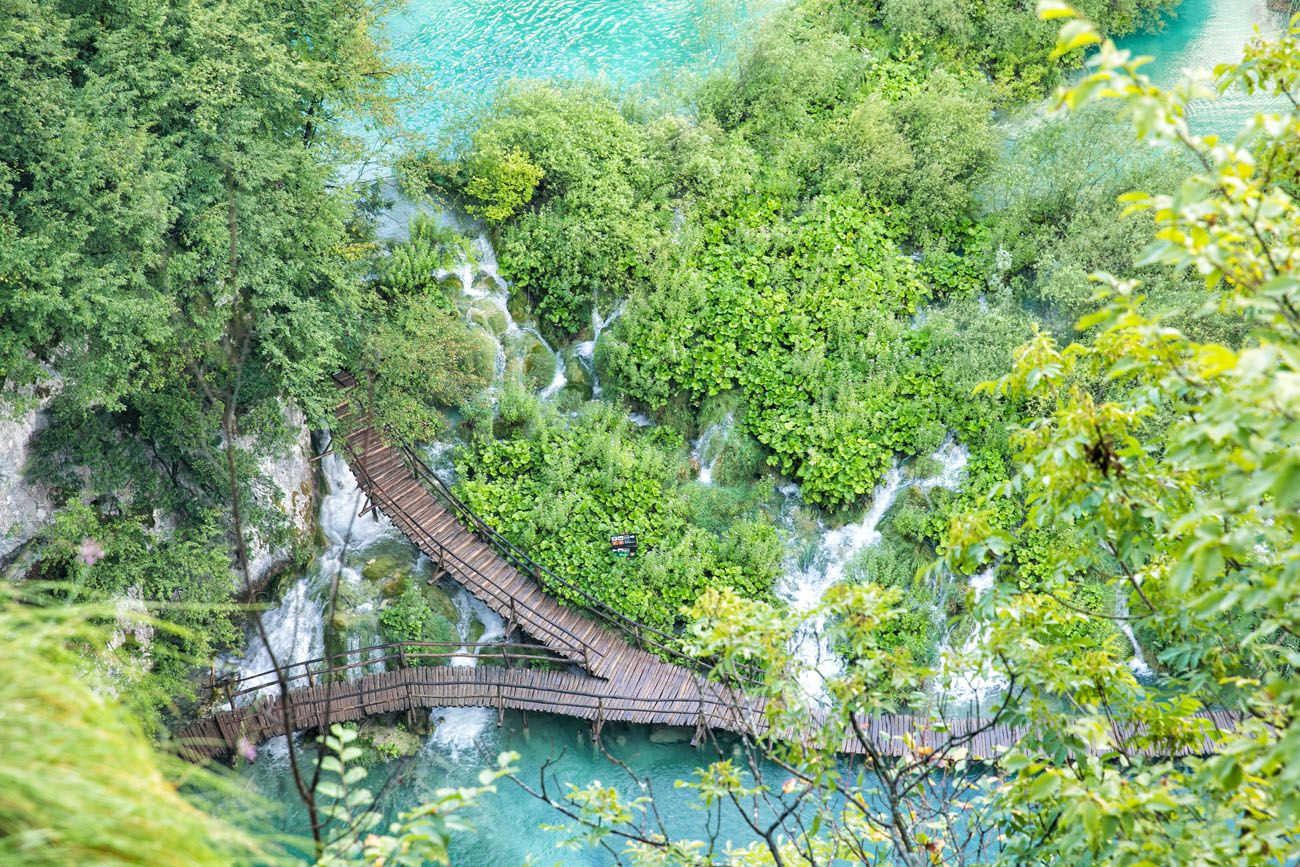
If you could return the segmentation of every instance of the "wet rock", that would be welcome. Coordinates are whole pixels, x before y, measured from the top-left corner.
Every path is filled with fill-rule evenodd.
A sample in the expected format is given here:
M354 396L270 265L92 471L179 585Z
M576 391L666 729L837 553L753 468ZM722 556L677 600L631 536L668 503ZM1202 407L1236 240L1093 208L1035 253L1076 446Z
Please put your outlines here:
M592 385L587 368L574 353L566 353L565 364L565 370L567 381L565 388L566 391L576 395L581 400L586 401L592 399Z
M672 744L689 743L695 733L690 727L676 726L653 726L649 735L650 742L657 744Z
M264 457L259 464L259 469L272 483L275 502L263 504L283 511L289 520L291 539L275 547L266 547L255 537L250 548L250 569L254 583L261 583L293 563L295 550L312 542L315 536L317 508L317 490L310 430L306 424L305 415L295 406L286 403L282 408L284 423L294 434L294 442L280 454ZM252 442L240 442L243 447L250 447Z
M374 751L374 760L387 761L415 755L420 750L422 743L419 737L402 726L384 724L374 720L369 720L361 725L358 733L359 739Z
M517 323L524 323L534 318L530 309L528 300L524 292L511 292L508 297L508 309L510 314Z
M478 325L499 338L505 334L509 324L506 313L492 298L474 299L470 304L467 315L470 322Z
M23 478L22 471L28 459L32 439L47 423L44 409L50 398L44 398L28 411L10 420L5 413L8 407L0 404L0 561L27 541L53 516L54 506L47 486L28 484Z

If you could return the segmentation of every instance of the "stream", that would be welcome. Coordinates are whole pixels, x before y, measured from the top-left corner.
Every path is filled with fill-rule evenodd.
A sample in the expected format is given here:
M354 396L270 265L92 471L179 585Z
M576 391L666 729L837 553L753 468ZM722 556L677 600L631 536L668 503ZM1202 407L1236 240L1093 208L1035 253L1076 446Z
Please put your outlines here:
M707 0L565 0L414 0L388 20L395 59L415 65L433 97L411 122L430 136L443 133L514 77L558 78L598 74L631 85L688 65L726 57L727 38L761 3L714 3ZM320 462L327 489L319 511L325 546L306 573L286 584L280 604L263 615L271 647L281 662L318 656L325 650L323 610L335 577L346 609L340 623L350 647L374 642L384 598L383 580L365 576L378 563L410 574L409 580L430 583L433 566L379 513L358 517L363 498L342 459L329 455ZM619 786L628 797L647 794L595 750L586 725L566 718L508 712L501 727L488 709L433 710L433 729L413 759L373 768L369 786L384 789L383 807L389 817L426 799L441 787L473 784L478 771L504 750L517 750L526 779L550 758L560 779L580 783L595 779ZM600 335L622 313L621 305L593 313L588 340L555 348L514 308L486 235L476 230L473 254L436 277L453 282L462 314L492 340L497 391L505 377L519 375L542 400L600 398L601 388L594 361ZM796 612L809 612L844 575L852 560L881 540L881 523L901 492L911 486L955 489L960 483L967 452L950 439L932 456L939 472L909 479L905 467L893 466L856 519L837 527L803 503L796 485L781 486L778 517L787 555L777 592ZM540 827L558 820L549 807L508 783L468 817L480 831L460 834L453 843L453 863L512 866L523 863L607 864L610 858L593 849L556 849L562 837ZM1278 24L1281 17L1265 11L1265 0L1185 0L1180 15L1161 32L1124 39L1122 45L1139 53L1163 52L1165 58L1148 69L1163 84L1185 67L1210 65L1230 58L1255 23ZM713 757L684 743L679 732L626 725L606 725L604 738L612 751L649 782L665 823L675 834L702 835L704 819L691 792L673 787ZM251 785L286 811L274 821L279 828L301 832L305 822L288 772L284 742L263 745L257 761L240 771ZM504 623L463 589L432 588L446 596L458 639L468 644L502 637ZM795 653L810 667L803 687L815 697L839 666L823 635L825 623L815 619L796 636ZM704 430L690 448L699 484L711 486L735 419L730 414ZM1215 131L1232 125L1267 102L1234 94L1196 107L1193 122ZM995 672L970 671L947 694L953 702L977 705L998 691L1001 681ZM226 660L228 668L249 674L270 669L268 649L253 635L242 658ZM720 837L744 844L753 838L738 818L727 814ZM449 442L429 445L430 462L441 474L449 471ZM968 579L976 598L992 588L992 570ZM1131 633L1134 672L1149 673L1141 648ZM455 663L476 664L468 650Z

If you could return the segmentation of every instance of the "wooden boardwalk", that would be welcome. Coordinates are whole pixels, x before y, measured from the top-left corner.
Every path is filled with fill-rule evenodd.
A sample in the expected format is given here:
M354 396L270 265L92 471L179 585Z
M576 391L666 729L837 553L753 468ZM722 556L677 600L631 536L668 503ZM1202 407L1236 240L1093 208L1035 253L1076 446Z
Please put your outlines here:
M507 621L507 642L517 629L537 643L504 645L518 664L467 666L452 647L409 644L360 649L341 660L285 661L291 712L287 725L277 697L247 701L269 681L263 674L236 685L227 708L183 730L176 738L184 755L199 761L231 752L241 737L254 744L273 736L381 714L473 706L562 714L593 721L594 733L607 721L678 726L724 730L753 736L765 733L761 703L737 691L706 679L694 662L671 648L670 637L629 620L591 600L581 607L561 603L543 589L543 579L558 587L566 582L538 566L469 511L412 451L388 446L369 425L359 425L336 448L346 448L349 463L366 495L429 559ZM969 738L964 745L972 757L991 758L1018 740L1021 732L1007 725L986 726L980 719L950 719L940 733L928 719L888 714L863 721L870 741L882 755L902 756L915 747ZM841 746L846 754L865 751L857 739L849 736ZM1228 713L1206 714L1217 727L1232 726ZM436 657L441 664L408 665L415 656ZM541 661L539 646L550 661L544 670L529 666ZM580 589L566 585L569 594L581 599ZM356 384L348 378L339 378L344 388ZM665 655L682 664L664 662Z

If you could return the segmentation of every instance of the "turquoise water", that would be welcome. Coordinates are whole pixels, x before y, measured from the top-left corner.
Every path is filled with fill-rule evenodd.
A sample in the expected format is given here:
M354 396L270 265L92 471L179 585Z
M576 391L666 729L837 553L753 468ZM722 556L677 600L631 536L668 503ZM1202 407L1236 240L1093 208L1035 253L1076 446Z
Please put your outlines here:
M718 747L696 749L685 743L653 743L649 728L607 723L602 736L603 746L651 784L646 790L605 758L592 741L589 727L564 718L529 714L526 728L519 713L507 712L503 727L497 728L495 711L470 712L479 734L471 740L431 737L416 757L372 770L366 785L379 794L387 818L431 798L439 787L477 785L478 770L494 764L499 751L510 750L520 754L520 779L536 790L541 766L552 761L548 781L553 795L567 793L566 782L584 784L596 780L619 789L626 800L652 795L660 819L675 833L686 831L703 835L706 818L690 791L673 788L676 780L688 779L693 768L732 754L735 746L724 742ZM608 853L585 847L562 847L568 833L542 830L543 825L563 825L564 817L508 779L498 783L498 792L464 815L476 826L476 833L458 836L452 850L453 864L486 867L525 865L599 865L612 863ZM286 806L289 812L274 819L275 828L299 835L307 825L281 751L270 744L246 774L264 797ZM721 851L728 841L739 844L751 842L753 835L734 811L724 811L717 840ZM779 786L786 776L768 766L769 782ZM453 722L458 728L466 724L464 719Z
M1140 55L1152 56L1156 60L1144 69L1156 83L1166 86L1173 84L1189 69L1212 69L1218 64L1240 60L1242 47L1252 36L1257 28L1266 35L1273 36L1280 33L1286 21L1286 14L1268 11L1266 0L1184 0L1176 14L1157 32L1136 35L1120 40L1118 45ZM1236 90L1216 100L1200 102L1193 106L1190 117L1193 128L1197 133L1231 134L1255 112L1268 109L1276 103L1269 97L1251 96Z
M668 77L686 67L701 69L729 56L741 24L772 4L761 0L413 0L390 20L389 36L395 60L415 66L407 81L410 89L423 91L417 112L407 116L409 124L420 133L439 133L449 121L479 106L511 78L554 79L603 77L622 87Z
M761 4L676 0L415 0L390 22L395 58L419 66L407 82L427 94L409 123L419 131L435 134L488 98L512 77L559 78L598 75L624 85L650 82L676 70L717 62L730 52L737 24ZM410 761L375 770L371 781L389 815L422 802L437 788L471 782L503 750L519 751L524 776L532 782L545 761L558 758L553 768L561 791L565 781L581 784L594 779L619 785L629 797L644 793L593 748L587 725L564 718L530 715L527 727L519 714L508 714L499 729L493 711L449 711L444 724ZM1264 0L1185 0L1179 15L1159 33L1134 36L1121 43L1138 53L1162 56L1149 71L1167 85L1186 67L1207 67L1236 58L1256 23L1273 33L1283 24L1281 15L1267 12ZM524 864L608 864L612 859L600 850L556 848L563 836L540 828L560 821L552 810L508 782L471 817L479 830L456 840L454 863L486 867ZM673 788L676 780L689 779L693 769L717 757L681 743L654 743L649 729L611 725L604 730L608 747L651 783L659 812L675 835L702 836L707 823L690 792ZM305 826L281 756L272 744L245 774L258 790L287 811L272 820L280 829L300 831ZM1268 102L1237 94L1196 107L1195 122L1201 129L1227 130ZM734 813L725 814L720 839L744 844L754 837Z

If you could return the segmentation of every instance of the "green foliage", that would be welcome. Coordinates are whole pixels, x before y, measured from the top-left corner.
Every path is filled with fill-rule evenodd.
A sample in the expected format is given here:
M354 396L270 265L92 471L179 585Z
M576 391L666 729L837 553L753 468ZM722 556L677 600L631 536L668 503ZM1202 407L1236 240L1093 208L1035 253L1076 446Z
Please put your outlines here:
M137 719L119 702L105 673L119 662L109 650L111 627L122 613L108 605L63 606L27 595L18 601L9 585L0 585L0 707L0 737L6 745L6 760L0 764L0 862L17 867L38 867L88 863L121 865L270 863L278 854L271 846L207 814L180 794L181 779L191 798L221 791L219 779L156 750ZM224 791L228 816L240 802L233 792Z
M479 773L478 786L436 790L433 798L413 810L403 813L384 831L376 830L382 820L371 792L363 785L368 774L364 767L356 763L362 755L356 730L336 723L321 741L326 753L321 760L322 778L316 790L323 804L322 813L330 828L329 842L317 860L318 867L344 867L355 863L377 867L422 867L429 864L450 865L449 846L453 835L473 831L473 826L460 814L479 805L484 796L494 793L496 781L514 772L513 764L520 757L514 753L500 753L495 768L486 768Z
M385 642L427 642L453 644L458 640L455 624L450 620L445 611L435 610L426 596L420 583L407 579L400 593L386 601L380 611L379 618ZM443 660L430 659L427 664L444 664Z
M453 186L470 202L470 209L497 223L497 245L502 272L533 301L534 310L548 326L561 333L575 333L588 322L591 302L601 293L623 294L647 273L649 252L660 244L665 217L646 199L653 177L645 129L626 120L607 93L587 87L565 89L543 84L518 84L500 96L472 138L472 145L451 173Z
M735 515L734 525L719 535L701 529L692 499L679 481L682 467L680 453L663 449L634 429L620 410L592 403L570 421L518 391L503 394L498 435L478 434L458 456L458 494L492 526L548 568L606 604L636 620L665 629L675 625L681 610L710 586L729 586L748 596L767 596L778 570L781 548L773 528L748 511ZM620 558L609 550L610 536L635 532L641 549L633 558ZM550 589L564 599L574 594L562 586Z
M1024 346L998 389L1035 398L1044 412L1015 436L1022 462L1009 487L1029 503L1023 530L985 537L954 531L951 551L965 562L1003 550L1033 550L1034 578L1045 591L1006 598L985 643L1029 688L1019 710L1038 732L1002 763L1017 775L998 792L1008 863L1024 858L1123 863L1138 858L1168 862L1273 863L1300 840L1294 807L1297 692L1297 586L1290 578L1297 557L1295 411L1288 383L1297 365L1295 305L1300 249L1296 205L1284 181L1297 158L1300 118L1292 105L1247 121L1235 144L1201 138L1186 127L1187 100L1196 90L1161 91L1144 78L1136 62L1104 42L1095 70L1062 98L1074 110L1104 96L1121 101L1145 139L1190 151L1198 166L1190 178L1166 193L1134 192L1123 197L1130 212L1150 212L1158 231L1141 264L1191 269L1202 276L1207 299L1249 322L1253 337L1238 347L1198 340L1153 311L1136 283L1100 274L1099 310L1078 323L1094 340L1063 347L1043 333ZM1134 629L1156 640L1163 677L1157 689L1138 685L1114 654L1087 650L1070 623L1094 628L1107 614L1087 615L1095 601L1073 585L1068 609L1058 600L1075 574L1119 597ZM1300 85L1299 29L1284 40L1252 40L1242 65L1219 68L1216 87L1294 93ZM1206 737L1216 755L1176 763L1139 754L1144 745L1200 744ZM1207 729L1197 712L1216 705L1242 714L1235 731ZM1061 30L1063 44L1097 36L1076 20ZM1093 754L1069 768L1053 758L1086 746ZM1116 717L1144 724L1143 734L1113 729ZM1043 698L1064 694L1072 697L1068 716ZM1036 543L1061 537L1075 542L1044 547Z
M467 243L452 230L438 225L435 219L425 214L417 214L410 222L407 241L392 246L388 254L378 260L376 288L387 301L401 303L409 299L434 301L449 311L454 310L451 301L438 286L434 274L440 269L450 269L457 251L464 252Z
M169 532L150 530L139 519L123 516L105 517L75 499L43 530L38 540L40 555L37 570L42 579L56 581L70 600L115 603L130 598L140 612L146 611L166 626L141 644L133 632L123 633L122 685L137 710L147 712L174 707L175 701L195 697L194 671L219 653L233 648L242 638L230 596L234 578L220 529L211 513L196 525Z
M465 170L469 178L465 186L465 194L479 203L466 205L469 211L494 223L499 223L507 220L530 202L537 187L545 172L529 161L528 157L518 146L506 151L480 147L473 152Z
M431 442L448 427L443 412L466 404L491 382L495 360L494 350L484 333L470 327L450 306L439 289L418 298L410 298L386 320L381 320L367 337L361 361L374 371L372 384L365 384L352 394L383 431L396 442L414 443Z

